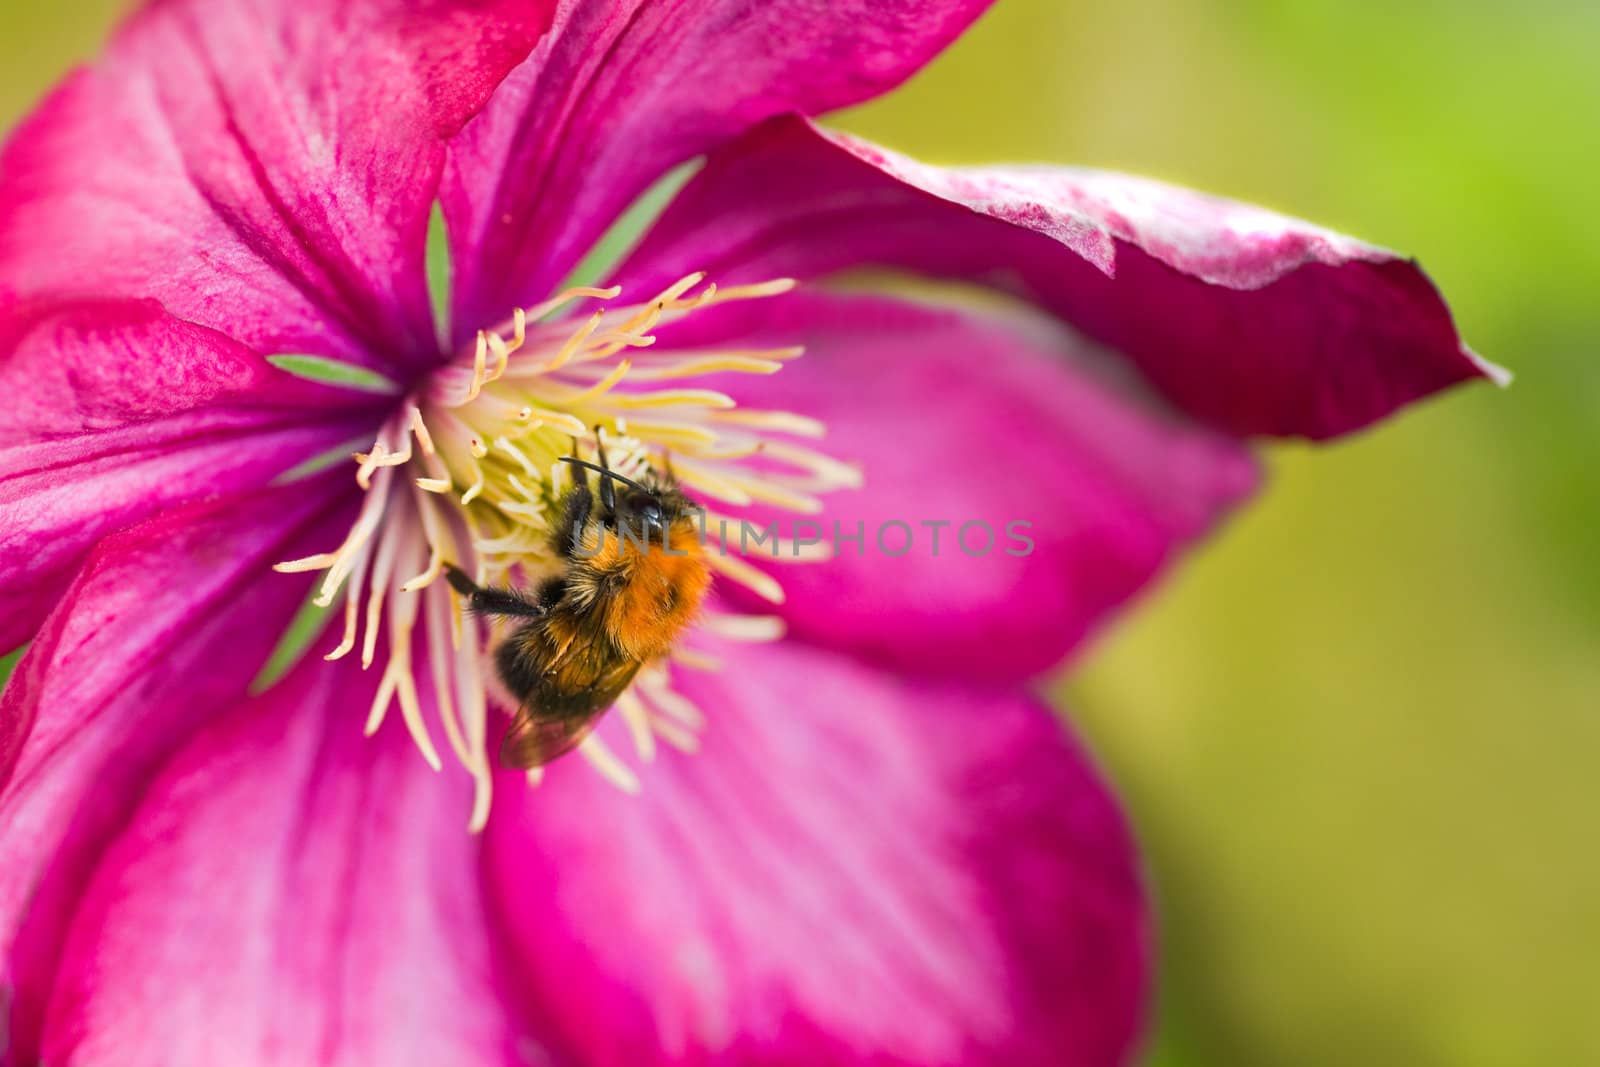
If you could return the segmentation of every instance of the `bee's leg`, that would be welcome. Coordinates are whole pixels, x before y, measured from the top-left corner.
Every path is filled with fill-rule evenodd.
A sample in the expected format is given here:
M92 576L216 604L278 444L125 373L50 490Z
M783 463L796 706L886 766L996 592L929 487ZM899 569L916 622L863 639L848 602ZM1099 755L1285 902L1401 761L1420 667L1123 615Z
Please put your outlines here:
M551 542L553 548L561 557L570 556L581 541L581 536L587 525L593 509L593 494L586 484L580 484L565 495L561 516L553 531Z
M546 608L541 604L513 590L478 587L463 571L453 565L448 565L446 571L449 584L467 600L468 610L481 614L503 616L537 618L546 614Z
M615 489L613 483L613 479L606 474L602 474L600 481L600 496L601 502L607 513L615 513ZM609 472L609 464L607 459L603 435L603 427L596 424L595 429L598 462L604 472Z
M548 612L554 609L565 596L567 589L566 579L559 574L546 580L539 588L537 593L538 601L544 611Z
M540 618L547 614L546 607L511 589L481 589L470 598L468 606L474 613L497 616L532 618Z
M445 568L447 581L457 593L465 597L470 597L478 593L480 589L472 579L456 565L446 563Z
M587 485L589 477L588 468L583 465L581 442L577 436L570 436L571 450L570 457L573 462L569 466L575 485Z

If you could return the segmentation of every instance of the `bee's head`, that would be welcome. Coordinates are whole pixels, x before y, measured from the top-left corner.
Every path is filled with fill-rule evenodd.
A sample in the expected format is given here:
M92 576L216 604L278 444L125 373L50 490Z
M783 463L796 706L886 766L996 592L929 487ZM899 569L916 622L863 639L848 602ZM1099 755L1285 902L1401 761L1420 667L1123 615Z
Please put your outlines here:
M629 487L617 501L617 519L632 528L651 538L663 538L667 527L673 518L668 505L660 492L640 487Z
M638 539L665 544L668 530L681 520L690 521L697 509L677 487L669 475L663 484L643 484L600 465L574 457L565 457L564 461L576 467L594 471L600 476L602 485L601 499L606 506L600 520L605 524L623 526Z

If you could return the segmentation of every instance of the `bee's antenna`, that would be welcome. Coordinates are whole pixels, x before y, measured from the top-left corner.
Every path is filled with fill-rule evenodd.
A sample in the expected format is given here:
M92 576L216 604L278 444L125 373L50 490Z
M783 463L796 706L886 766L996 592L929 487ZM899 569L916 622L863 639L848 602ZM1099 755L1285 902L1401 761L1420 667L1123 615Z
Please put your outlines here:
M602 484L608 484L605 479L612 479L647 493L654 492L647 487L608 468L574 456L562 457L561 461L598 472L602 475Z

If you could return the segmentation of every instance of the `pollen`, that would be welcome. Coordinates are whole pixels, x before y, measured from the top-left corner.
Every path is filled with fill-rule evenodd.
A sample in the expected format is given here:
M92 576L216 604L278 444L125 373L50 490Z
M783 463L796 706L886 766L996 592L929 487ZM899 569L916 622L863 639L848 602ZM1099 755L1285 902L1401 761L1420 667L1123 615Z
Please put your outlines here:
M483 585L531 588L564 565L550 543L562 496L570 487L574 443L591 455L603 443L609 464L625 477L670 470L687 494L705 507L706 561L717 575L775 604L783 601L782 583L741 556L722 508L764 503L804 514L820 511L822 494L860 484L859 470L814 448L825 427L801 414L741 408L732 394L694 384L708 375L770 375L803 355L803 348L677 347L657 344L657 330L707 307L777 297L795 287L790 279L720 289L696 272L641 303L623 302L621 288L574 287L477 334L468 348L406 396L366 451L353 456L363 504L344 542L330 552L277 565L281 572L323 571L314 599L325 608L342 599L342 637L327 659L357 656L363 669L382 663L377 693L365 720L369 737L397 709L423 759L437 771L445 765L433 731L477 784L468 826L475 832L485 825L492 800L491 708L513 711L490 670L489 652L504 634L464 610L460 598L441 577L447 565L458 566ZM767 641L781 636L781 622L774 616L736 614L711 608L671 656L646 665L613 708L640 763L653 761L662 745L693 753L707 724L706 715L673 687L675 671L718 668L718 660L694 645L698 633L733 641ZM628 793L640 790L639 777L622 756L592 733L577 750L600 775ZM423 685L437 711L435 723L424 714ZM818 558L812 545L805 553L774 553L780 558ZM527 776L536 786L542 767Z

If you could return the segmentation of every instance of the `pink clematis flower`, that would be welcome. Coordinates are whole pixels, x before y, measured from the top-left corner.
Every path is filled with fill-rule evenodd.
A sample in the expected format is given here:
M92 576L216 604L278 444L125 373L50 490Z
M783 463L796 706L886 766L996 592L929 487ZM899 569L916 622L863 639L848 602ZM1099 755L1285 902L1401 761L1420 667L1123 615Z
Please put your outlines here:
M1445 305L1417 266L1386 251L1266 212L1119 175L1058 169L937 170L814 126L804 117L871 97L908 77L982 12L983 0L562 0L156 0L14 133L0 164L0 650L31 642L0 705L0 913L7 1064L911 1064L1112 1065L1133 1055L1146 999L1150 928L1129 833L1107 788L1029 685L1255 488L1250 438L1345 434L1447 385L1493 373L1461 345ZM788 535L781 556L713 552L715 598L675 659L648 667L592 739L535 785L493 767L503 715L485 671L495 631L462 614L439 571L456 562L489 580L527 582L556 565L545 542L571 439L601 425L624 472L672 461L687 490L716 515L765 523L800 514L848 537L830 557ZM566 281L624 208L680 163L706 161L611 275ZM308 595L332 610L316 650L274 685L252 686ZM453 273L446 313L435 314L426 265L434 205L441 207ZM1020 520L1032 551L968 551ZM349 386L306 375L344 366Z

